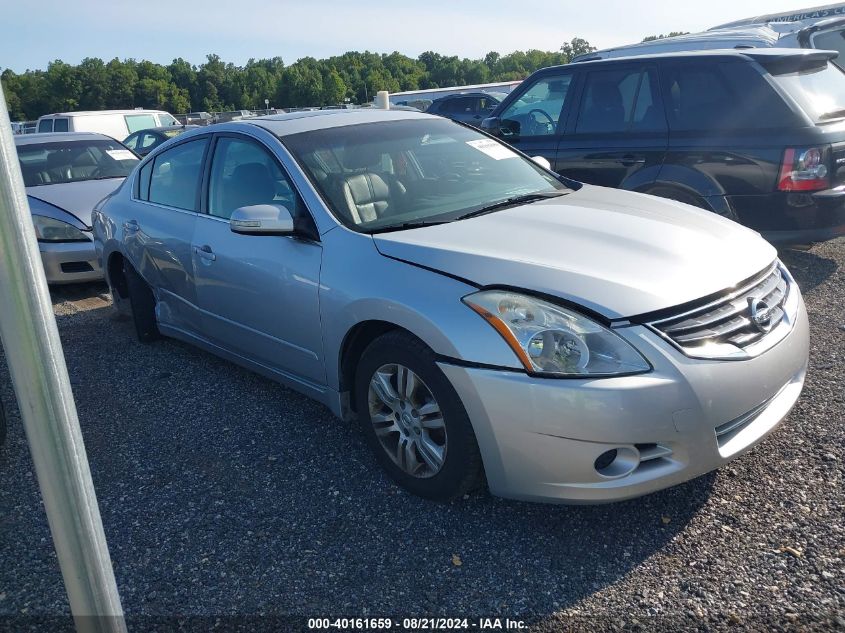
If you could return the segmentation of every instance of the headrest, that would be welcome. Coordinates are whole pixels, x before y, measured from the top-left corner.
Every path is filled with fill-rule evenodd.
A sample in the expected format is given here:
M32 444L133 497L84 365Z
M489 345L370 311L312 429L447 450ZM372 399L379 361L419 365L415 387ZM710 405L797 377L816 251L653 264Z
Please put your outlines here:
M368 168L379 165L382 158L382 154L378 147L374 144L360 144L362 145L348 146L344 147L343 156L343 164L345 168L352 170L359 170Z

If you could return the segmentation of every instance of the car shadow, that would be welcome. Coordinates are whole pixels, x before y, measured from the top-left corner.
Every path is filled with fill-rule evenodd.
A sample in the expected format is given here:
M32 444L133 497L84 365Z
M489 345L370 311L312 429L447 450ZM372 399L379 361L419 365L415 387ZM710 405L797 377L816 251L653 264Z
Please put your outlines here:
M779 256L797 282L802 292L807 293L828 280L837 271L837 264L833 259L822 256L813 250L805 251L780 249Z

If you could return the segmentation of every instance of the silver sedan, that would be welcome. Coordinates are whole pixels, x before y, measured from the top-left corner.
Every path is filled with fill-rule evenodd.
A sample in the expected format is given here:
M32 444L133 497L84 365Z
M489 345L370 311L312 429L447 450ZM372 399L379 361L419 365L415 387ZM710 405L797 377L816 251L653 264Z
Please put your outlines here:
M48 283L61 284L102 280L103 274L96 256L91 235L91 217L94 206L102 199L116 189L139 161L137 156L120 143L105 135L88 133L51 133L15 137L16 148L35 228L44 269Z
M799 398L808 364L808 324L799 289L773 249L754 232L715 215L668 200L569 182L485 134L444 119L418 113L353 110L297 113L209 127L187 133L157 148L94 214L95 240L118 311L131 312L139 339L150 342L162 335L186 341L279 381L327 405L338 417L357 420L376 458L393 479L412 492L433 499L450 499L485 481L494 495L542 501L603 502L638 496L696 477L739 456L776 428Z

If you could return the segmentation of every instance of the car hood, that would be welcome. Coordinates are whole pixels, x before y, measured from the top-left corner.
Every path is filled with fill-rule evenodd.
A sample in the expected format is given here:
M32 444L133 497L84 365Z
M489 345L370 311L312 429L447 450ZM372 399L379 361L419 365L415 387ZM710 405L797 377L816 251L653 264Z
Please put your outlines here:
M110 179L81 181L30 187L25 188L27 195L41 200L66 211L76 217L88 227L92 227L92 213L96 204L119 187L125 178L108 178Z
M753 231L714 214L673 201L635 193L585 185L578 190L563 197L538 202L443 225L373 235L375 243L381 254L471 281L480 286L506 286L563 298L611 319L625 318L683 304L725 290L761 271L776 258L776 250Z

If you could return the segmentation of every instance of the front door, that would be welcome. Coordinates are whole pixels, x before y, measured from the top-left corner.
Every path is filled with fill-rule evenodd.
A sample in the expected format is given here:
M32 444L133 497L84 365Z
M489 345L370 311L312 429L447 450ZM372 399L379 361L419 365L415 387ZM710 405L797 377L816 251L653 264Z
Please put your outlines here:
M258 204L284 205L296 216L308 213L300 197L276 158L258 141L243 136L227 135L216 138L210 169L206 214L198 215L193 243L194 266L198 304L203 314L203 333L214 344L290 377L315 385L325 385L325 372L323 368L318 295L322 250L319 243L293 236L258 236L237 234L230 231L229 218L236 208Z
M640 64L586 72L579 106L558 146L557 159L557 171L563 175L579 181L607 187L639 188L655 182L668 147L668 130L659 87L659 79L655 68Z

